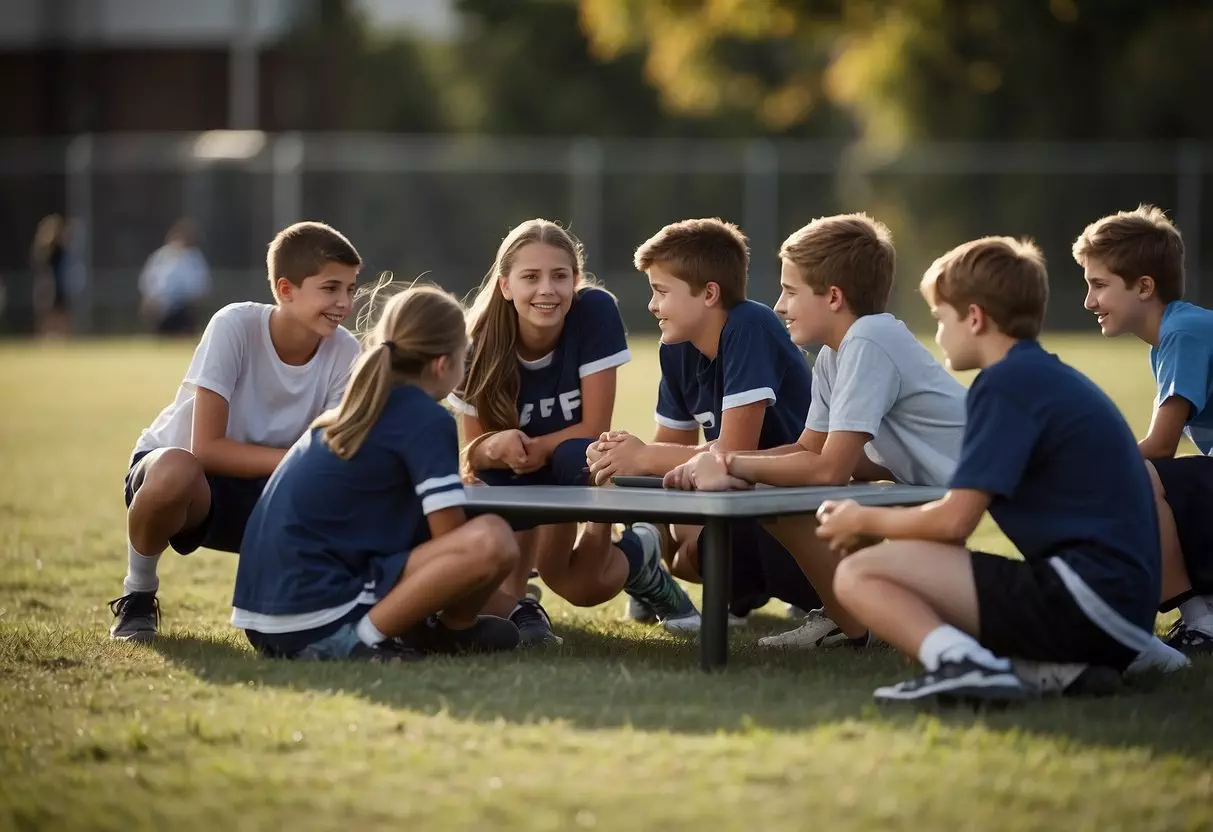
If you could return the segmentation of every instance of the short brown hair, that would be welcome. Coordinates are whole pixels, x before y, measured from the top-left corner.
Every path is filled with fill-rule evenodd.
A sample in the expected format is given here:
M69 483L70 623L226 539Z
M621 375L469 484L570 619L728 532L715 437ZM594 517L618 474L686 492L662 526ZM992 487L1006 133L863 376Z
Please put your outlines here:
M965 315L970 304L981 307L1002 333L1017 339L1035 339L1041 331L1048 297L1048 279L1044 256L1034 242L1002 236L991 236L964 243L937 259L926 272L921 284L922 294L934 307L945 303Z
M728 309L746 299L749 258L749 247L746 237L737 226L717 218L707 219L691 219L667 225L636 249L634 261L637 270L646 271L656 264L690 286L693 294L698 295L711 282L718 284L723 308Z
M1157 295L1164 304L1182 298L1184 291L1184 245L1180 232L1160 208L1142 203L1134 211L1122 211L1102 218L1088 225L1073 244L1072 253L1079 265L1086 266L1089 259L1097 260L1131 287L1143 276L1153 277Z
M849 310L856 316L879 314L886 310L894 278L895 254L891 233L886 226L863 213L857 213L818 218L792 233L783 243L779 251L779 257L793 263L800 272L803 280L815 294L823 294L832 286L837 286L844 294Z
M298 222L280 231L269 244L267 255L267 271L272 293L277 297L276 283L279 278L285 278L296 286L300 286L305 279L321 272L327 263L334 262L356 268L362 266L362 260L357 251L347 238L329 225L318 222Z

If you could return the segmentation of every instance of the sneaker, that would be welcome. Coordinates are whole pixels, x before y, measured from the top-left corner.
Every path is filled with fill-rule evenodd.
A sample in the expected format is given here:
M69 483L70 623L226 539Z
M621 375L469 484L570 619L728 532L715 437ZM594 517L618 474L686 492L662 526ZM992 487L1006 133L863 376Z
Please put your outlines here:
M421 660L425 657L422 652L407 646L397 639L389 638L374 646L368 646L360 641L350 650L347 659L358 661L365 661L378 664L396 664Z
M1125 671L1125 676L1134 676L1139 674L1153 672L1170 673L1189 667L1191 663L1190 659L1184 653L1164 642L1158 636L1152 636L1146 648L1142 650ZM1174 627L1168 637L1176 635Z
M657 615L653 608L640 599L629 595L628 598L626 612L626 617L632 621L643 624L652 624L658 621Z
M961 700L992 702L1005 702L1023 699L1027 693L1018 676L1011 669L999 670L991 668L966 657L959 660L943 660L937 669L894 685L876 689L873 694L877 702L921 701L936 698L942 701Z
M1168 633L1165 643L1170 647L1188 656L1213 654L1213 636L1201 630L1190 627L1179 619Z
M483 653L513 650L519 645L519 632L517 626L509 620L493 616L481 615L471 627L457 630L449 628L435 615L431 615L396 640L401 647L425 654L435 654L452 655L468 653Z
M111 638L115 640L145 643L152 641L157 633L160 614L156 592L133 592L109 602L109 607L116 619L110 629Z
M519 601L508 619L517 627L520 646L526 646L562 645L564 640L553 631L550 618L538 600L527 597Z
M629 596L648 606L667 631L675 634L698 633L702 625L700 614L687 593L662 566L661 549L667 542L668 533L664 526L658 527L647 524L634 525L649 525L651 533L640 538L647 543L644 547L645 563L628 590ZM654 540L658 541L655 546L650 543Z
M869 644L870 636L866 634L856 638L849 637L820 609L810 610L805 616L803 624L796 628L776 635L760 638L759 647L806 650L843 645L857 647L863 647Z
M1111 695L1119 691L1122 686L1121 673L1110 667L1075 663L1039 662L1018 659L1012 661L1012 667L1027 692L1037 695L1061 695L1066 697L1087 696L1095 697Z
M798 606L790 603L786 605L785 611L788 618L796 620L803 619L808 616L809 612Z

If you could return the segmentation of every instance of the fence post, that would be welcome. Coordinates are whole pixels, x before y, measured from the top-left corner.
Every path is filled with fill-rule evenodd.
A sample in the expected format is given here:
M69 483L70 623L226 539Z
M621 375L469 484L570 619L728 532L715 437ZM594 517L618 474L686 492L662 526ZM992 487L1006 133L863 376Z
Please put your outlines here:
M602 178L604 163L604 154L600 141L593 138L581 138L573 141L569 149L568 162L569 188L569 216L567 220L572 231L582 242L587 252L596 258L602 250Z
M302 185L301 181L304 158L304 140L298 132L290 132L279 135L274 139L271 147L273 224L275 232L301 219L302 211Z
M95 328L95 272L92 253L93 214L92 207L92 172L94 157L94 142L92 134L81 134L72 138L67 145L65 163L67 173L65 198L66 218L71 224L72 235L71 250L74 256L70 261L73 268L79 270L73 277L73 290L78 290L82 302L76 305L76 322L86 332L93 332Z
M1180 142L1178 150L1177 215L1183 231L1186 258L1185 269L1187 276L1185 298L1193 303L1200 303L1201 290L1203 281L1200 246L1200 238L1202 230L1201 210L1203 154L1200 146L1192 141Z
M744 153L744 192L741 222L743 229L749 238L752 257L751 275L750 284L759 291L751 291L751 296L765 303L774 304L775 297L766 298L778 281L778 276L770 280L770 265L774 260L773 256L779 246L778 155L772 142L765 139L755 139L746 143Z

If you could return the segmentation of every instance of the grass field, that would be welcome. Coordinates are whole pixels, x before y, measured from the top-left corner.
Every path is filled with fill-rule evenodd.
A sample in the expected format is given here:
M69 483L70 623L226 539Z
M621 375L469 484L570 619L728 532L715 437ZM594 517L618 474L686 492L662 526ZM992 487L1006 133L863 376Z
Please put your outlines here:
M591 610L548 606L567 643L558 652L469 660L435 660L399 668L259 661L227 622L236 557L211 551L162 561L163 637L148 647L111 643L106 602L120 594L125 562L123 507L119 489L127 455L138 432L172 396L190 348L138 342L85 342L67 346L0 344L0 829L591 829L892 829L1213 829L1213 663L1200 663L1176 678L1147 680L1112 700L1043 702L999 713L879 711L871 705L871 688L905 675L911 665L887 650L770 656L753 648L757 636L785 625L774 604L745 630L734 630L734 660L725 674L708 677L696 670L695 646L621 619L619 603ZM1151 393L1145 350L1132 343L1063 338L1049 343L1112 393L1139 434L1148 422ZM636 343L637 360L622 372L619 423L647 435L656 373L648 344ZM983 548L1010 553L1008 543L986 524L975 541Z

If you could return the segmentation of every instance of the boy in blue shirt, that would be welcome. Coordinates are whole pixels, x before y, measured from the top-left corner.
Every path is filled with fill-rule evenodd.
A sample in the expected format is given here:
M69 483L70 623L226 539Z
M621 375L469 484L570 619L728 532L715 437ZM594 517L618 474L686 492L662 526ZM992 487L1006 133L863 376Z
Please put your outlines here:
M1037 341L1047 298L1047 275L1042 255L1033 244L1004 236L967 242L937 260L924 276L923 291L938 322L937 340L953 370L980 369L966 397L966 426L960 458L945 498L918 508L876 508L845 501L821 506L819 536L844 549L863 534L888 540L847 557L838 568L834 588L840 602L877 635L925 664L924 675L875 691L877 701L912 701L944 696L996 700L1020 699L1028 692L1009 659L1042 662L1067 674L1064 684L1083 680L1090 666L1123 672L1151 648L1154 617L1160 589L1159 534L1150 481L1127 425L1113 403L1087 378L1044 350ZM962 546L987 510L1024 557L1023 561L967 550Z
M1184 289L1184 246L1180 233L1160 209L1143 204L1136 209L1103 217L1087 227L1073 245L1073 257L1083 268L1088 290L1084 306L1096 315L1104 335L1112 338L1128 332L1150 345L1150 363L1157 390L1149 432L1137 445L1156 473L1156 493L1163 532L1163 612L1179 607L1182 617L1168 637L1169 645L1189 654L1213 652L1213 516L1208 509L1213 491L1213 379L1213 312L1182 300ZM1181 437L1186 434L1201 455L1175 458Z
M662 334L659 356L661 371L656 411L657 431L652 444L620 431L607 434L587 451L591 478L601 486L617 475L664 476L711 444L725 451L744 451L792 445L800 435L810 406L811 380L807 362L772 309L746 298L749 257L747 240L737 227L717 219L692 219L668 225L639 247L634 257L637 269L646 273L653 293L648 309L657 319ZM805 610L820 607L820 599L791 555L756 522L734 524L733 612L742 615L776 597ZM677 550L665 551L673 575L698 582L698 526L675 526L672 533ZM635 524L636 533L658 534L650 524ZM632 604L631 617L643 620L645 611Z

